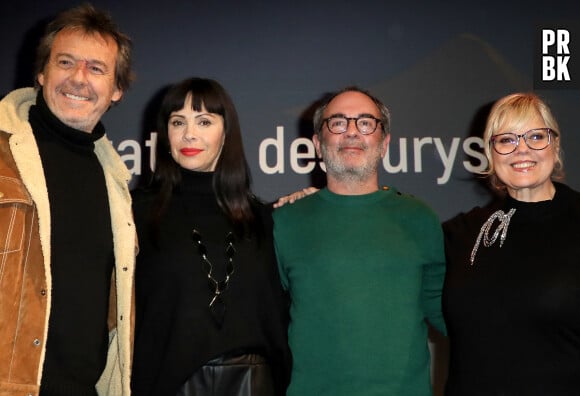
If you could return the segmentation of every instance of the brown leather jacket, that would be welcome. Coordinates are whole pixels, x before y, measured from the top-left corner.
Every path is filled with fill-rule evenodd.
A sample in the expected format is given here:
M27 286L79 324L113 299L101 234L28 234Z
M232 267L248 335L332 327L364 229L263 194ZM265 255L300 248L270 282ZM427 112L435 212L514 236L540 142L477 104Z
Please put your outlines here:
M36 91L30 87L13 91L0 101L0 396L38 395L45 352L45 343L51 306L50 227L49 199L39 154L28 119L28 109L35 103ZM129 172L105 135L95 143L95 150L104 170L110 205L114 242L115 268L111 290L110 329L110 345L106 368L97 385L99 395L125 396L130 394L130 379L133 327L133 280L136 246L136 235L131 209L131 201L128 189Z

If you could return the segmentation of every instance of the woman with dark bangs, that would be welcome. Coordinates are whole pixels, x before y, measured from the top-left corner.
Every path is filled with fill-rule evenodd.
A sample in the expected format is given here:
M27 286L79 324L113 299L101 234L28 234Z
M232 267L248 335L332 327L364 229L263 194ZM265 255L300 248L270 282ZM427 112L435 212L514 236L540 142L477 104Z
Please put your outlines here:
M215 395L250 396L283 395L289 380L290 354L287 343L287 300L280 283L272 239L271 206L261 203L251 191L249 168L245 157L237 112L229 95L219 83L211 79L189 78L171 87L164 97L158 117L158 139L156 149L156 166L151 185L134 193L134 210L140 245L136 274L136 327L132 387L134 395L177 395L186 396Z

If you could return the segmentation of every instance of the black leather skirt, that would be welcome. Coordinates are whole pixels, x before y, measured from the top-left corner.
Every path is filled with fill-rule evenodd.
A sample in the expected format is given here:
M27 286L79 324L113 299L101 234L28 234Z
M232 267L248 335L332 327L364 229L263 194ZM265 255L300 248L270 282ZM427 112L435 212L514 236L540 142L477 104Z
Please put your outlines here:
M275 390L270 367L265 358L256 354L243 354L231 357L222 357L211 360L194 373L186 382L177 394L178 396L275 396Z

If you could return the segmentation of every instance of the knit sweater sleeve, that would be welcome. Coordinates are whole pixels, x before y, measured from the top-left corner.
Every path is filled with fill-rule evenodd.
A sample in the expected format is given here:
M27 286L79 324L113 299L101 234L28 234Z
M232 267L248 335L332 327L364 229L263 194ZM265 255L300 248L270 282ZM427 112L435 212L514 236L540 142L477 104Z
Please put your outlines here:
M425 242L429 259L424 268L423 276L422 297L422 304L426 319L439 331L446 336L447 333L442 312L441 300L442 290L446 267L445 260L442 229L440 224L434 216L431 216L431 220L426 226L430 228L429 232L430 236Z
M288 282L287 272L286 268L284 264L284 257L282 253L283 249L282 247L287 243L287 239L285 235L284 229L282 225L288 224L287 211L283 208L279 208L281 209L277 209L273 212L274 230L274 243L277 260L278 267L281 283L284 289L287 290L289 285Z
M446 267L443 232L442 226L438 216L431 207L421 200L408 194L400 194L398 197L399 207L394 207L390 216L396 217L406 231L404 237L413 241L415 252L408 251L400 253L407 255L418 255L422 267L420 293L420 304L423 317L442 334L447 335L446 328L442 312L442 293ZM403 239L397 244L403 247Z

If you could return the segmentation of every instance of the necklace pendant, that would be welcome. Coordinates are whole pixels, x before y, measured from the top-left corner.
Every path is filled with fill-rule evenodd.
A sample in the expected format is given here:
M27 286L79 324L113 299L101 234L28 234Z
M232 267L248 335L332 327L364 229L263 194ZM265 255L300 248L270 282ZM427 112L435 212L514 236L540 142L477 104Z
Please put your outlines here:
M218 328L222 327L224 321L226 309L224 300L222 298L222 293L227 290L231 277L234 272L234 265L233 258L236 252L234 245L234 236L232 232L228 233L225 238L226 246L225 250L226 256L225 270L226 272L224 280L218 280L213 277L213 265L207 255L207 249L202 241L202 237L199 231L194 229L192 233L193 240L197 247L199 256L200 255L203 269L206 273L209 285L210 291L213 295L208 306L212 317Z
M220 329L222 326L224 321L226 308L224 303L220 295L221 294L215 294L209 305L209 309L216 324Z
M484 247L489 247L494 244L499 236L500 239L499 246L502 247L507 235L510 220L517 209L511 208L508 213L504 213L502 210L498 210L492 214L482 226L475 243L470 256L470 265L474 265L476 255L479 247L482 242ZM490 238L489 234L493 224L496 219L499 221L499 224L491 236Z

